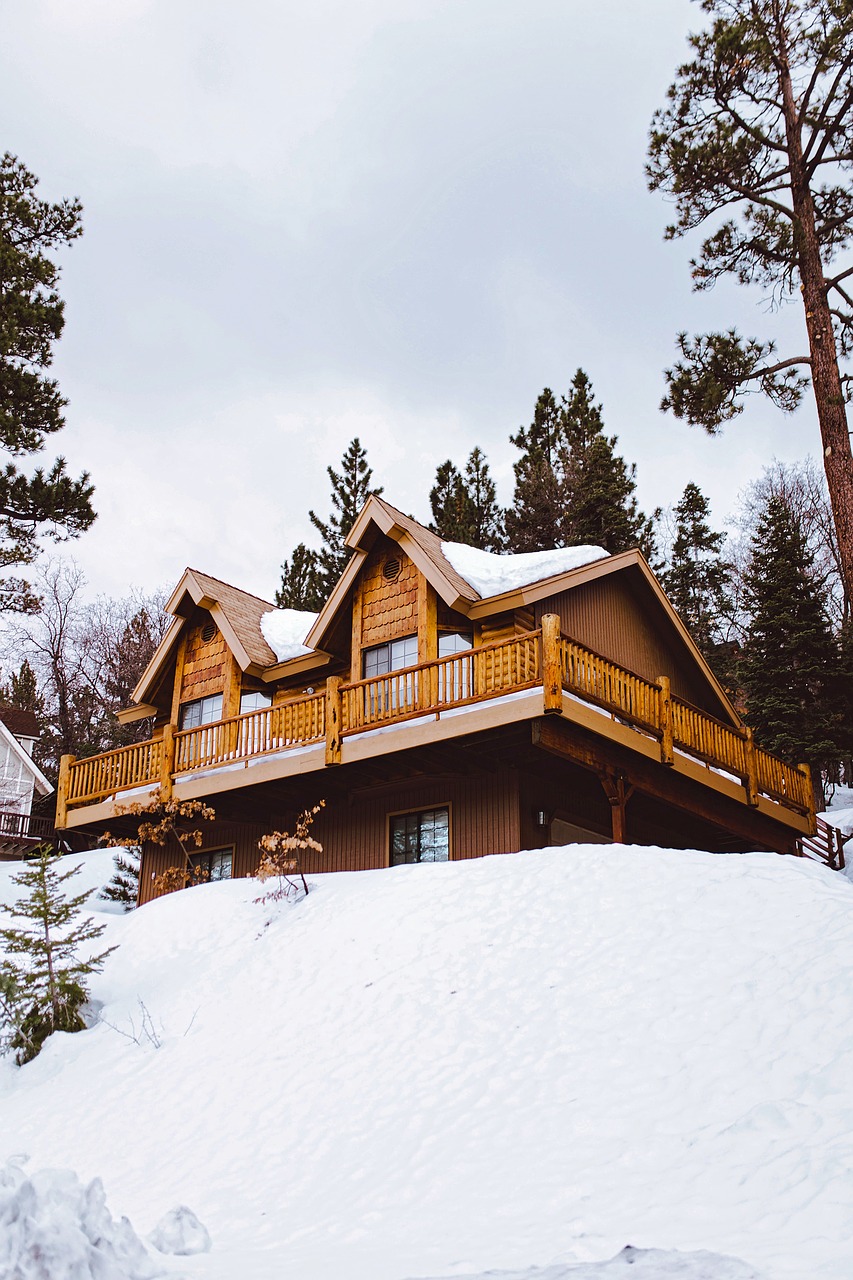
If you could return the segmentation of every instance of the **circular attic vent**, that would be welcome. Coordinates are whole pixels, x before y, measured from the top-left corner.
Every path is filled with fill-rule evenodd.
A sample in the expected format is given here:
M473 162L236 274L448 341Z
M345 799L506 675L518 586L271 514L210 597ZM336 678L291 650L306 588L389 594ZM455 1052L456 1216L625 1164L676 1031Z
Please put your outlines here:
M388 582L394 582L399 578L401 570L401 560L396 557L392 557L385 561L382 572L383 578Z
M202 629L201 634L202 641L207 644L213 640L216 634L217 629L214 623L212 621L205 624Z

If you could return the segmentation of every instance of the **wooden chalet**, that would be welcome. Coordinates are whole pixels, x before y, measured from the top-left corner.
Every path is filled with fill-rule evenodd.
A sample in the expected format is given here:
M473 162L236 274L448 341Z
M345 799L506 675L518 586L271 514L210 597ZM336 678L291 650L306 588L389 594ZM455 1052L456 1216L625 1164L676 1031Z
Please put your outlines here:
M57 828L97 833L122 829L121 807L160 786L162 794L205 800L217 811L197 859L212 877L253 874L261 834L291 826L300 809L327 800L313 830L325 849L306 863L307 871L350 870L592 841L619 841L721 851L763 849L794 854L816 826L809 769L784 762L755 743L638 550L597 558L543 577L544 557L527 557L529 582L483 595L451 562L455 549L378 497L370 497L349 536L352 560L319 615L295 615L199 572L187 570L167 605L174 621L121 717L153 721L148 740L88 759L64 758L59 785ZM144 848L140 899L150 898L153 875L180 860L174 849ZM272 646L269 638L293 630L304 643Z
M36 714L31 711L3 705L0 709L0 860L17 860L53 837L54 824L50 818L32 813L34 797L47 797L54 789L33 759L33 749L39 737L39 729Z

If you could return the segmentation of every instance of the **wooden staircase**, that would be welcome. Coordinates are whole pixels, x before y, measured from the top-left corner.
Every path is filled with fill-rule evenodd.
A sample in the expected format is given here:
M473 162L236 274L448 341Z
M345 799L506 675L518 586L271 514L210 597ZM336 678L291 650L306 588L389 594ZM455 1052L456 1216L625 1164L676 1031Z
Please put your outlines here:
M816 819L817 828L815 834L801 837L797 842L800 855L822 862L832 869L842 871L845 867L844 845L845 839L841 831L827 823L819 815Z

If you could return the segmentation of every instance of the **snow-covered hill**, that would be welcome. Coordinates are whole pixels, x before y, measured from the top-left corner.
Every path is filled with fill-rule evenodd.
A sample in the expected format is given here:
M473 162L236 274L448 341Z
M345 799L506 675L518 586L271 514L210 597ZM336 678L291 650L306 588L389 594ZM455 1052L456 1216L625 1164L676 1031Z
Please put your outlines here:
M181 1273L211 1280L386 1280L550 1268L543 1276L574 1276L560 1264L608 1259L626 1246L730 1254L745 1261L698 1271L623 1259L601 1275L768 1277L772 1280L850 1280L853 1265L853 884L815 864L768 855L722 856L634 848L581 846L466 862L313 877L306 901L264 908L251 880L205 886L160 900L126 917L107 915L108 941L121 943L92 987L105 1021L89 1032L51 1038L39 1059L22 1069L0 1063L0 1162L27 1152L30 1167L58 1166L104 1180L110 1208L146 1234L168 1209L186 1203L212 1232L212 1252L179 1261ZM110 856L95 854L88 876L105 879ZM8 899L8 868L1 868L0 893Z

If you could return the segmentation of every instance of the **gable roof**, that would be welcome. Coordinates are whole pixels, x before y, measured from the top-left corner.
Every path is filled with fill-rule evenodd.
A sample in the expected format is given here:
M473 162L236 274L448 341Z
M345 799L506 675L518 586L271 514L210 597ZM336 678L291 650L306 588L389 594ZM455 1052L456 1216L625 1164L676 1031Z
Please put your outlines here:
M474 621L530 604L601 578L630 569L656 599L676 635L734 723L739 724L741 719L693 640L641 552L637 549L598 558L485 597L454 568L444 551L441 538L379 496L370 495L345 541L354 553L304 641L310 652L280 662L262 633L261 619L276 607L268 601L194 569L187 568L165 608L176 616L132 696L133 704L119 718L132 719L155 712L147 701L156 689L174 649L175 642L195 607L209 610L242 670L268 681L328 664L332 659L323 647L373 546L382 535L393 540L405 551L440 597L451 608Z
M6 743L10 750L23 764L25 768L32 776L35 790L43 797L54 791L54 787L45 776L11 730L4 724L4 719L0 718L0 742Z
M37 739L40 735L38 720L34 711L15 707L0 706L0 720L16 738L28 738Z

